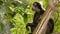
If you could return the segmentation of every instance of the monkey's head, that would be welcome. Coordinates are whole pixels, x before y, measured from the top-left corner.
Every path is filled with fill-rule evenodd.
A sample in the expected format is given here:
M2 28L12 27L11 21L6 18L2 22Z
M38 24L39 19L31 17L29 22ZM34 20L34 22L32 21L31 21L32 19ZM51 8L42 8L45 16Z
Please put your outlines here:
M34 2L32 8L33 11L40 12L40 11L42 8L41 9L41 4L37 2Z

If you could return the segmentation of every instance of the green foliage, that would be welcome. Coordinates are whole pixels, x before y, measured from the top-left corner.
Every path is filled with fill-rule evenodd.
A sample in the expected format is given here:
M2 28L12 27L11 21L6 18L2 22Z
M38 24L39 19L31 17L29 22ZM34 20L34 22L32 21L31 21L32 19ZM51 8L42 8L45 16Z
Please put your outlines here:
M59 14L60 14L60 3L58 5L57 11L54 11L54 14L53 14L54 19L56 21L56 23L55 23L54 32L60 32L60 15ZM57 22L56 19L57 19ZM59 16L58 16L59 15ZM58 18L58 19L57 18Z
M25 2L23 3L21 3L17 1L13 4L12 5L14 6L8 6L9 9L7 11L7 15L10 16L10 17L7 18L9 22L9 20L13 23L14 27L12 28L11 29L11 34L18 34L16 33L21 34L26 34L24 33L28 34L25 32L27 32L26 30L26 26L25 26L27 22L30 22L32 17L31 14L32 16L32 12L30 11L29 13L29 10L31 10L30 7L28 7L29 4ZM11 14L14 12L16 12L16 15L11 19L10 20L11 16L13 16ZM16 4L18 5L15 5ZM10 11L9 12L9 10L10 10ZM31 19L28 19L29 18Z
M3 4L3 1L1 0L0 1L0 8Z
M3 2L2 0L0 0L0 5L3 6L7 8L5 10L3 9L5 13L3 14L5 17L4 18L7 19L7 20L9 23L13 23L10 26L12 26L12 28L10 30L11 31L11 34L28 34L30 32L31 32L26 30L26 25L27 23L32 22L34 13L31 9L33 2L36 2L37 1L37 2L40 2L40 0L30 0L28 2L21 2L21 1L12 1L12 0L10 0L6 2ZM54 29L54 32L59 32L60 31L60 23L59 23L60 22L60 18L58 20L56 24ZM43 6L46 9L48 5L49 0L41 0L41 1L43 1ZM56 14L56 12L54 12L55 14L53 14L53 18L54 18L54 20L56 20L56 17L58 14ZM58 4L58 13L60 11L60 3ZM0 29L2 28L3 29L3 25L0 25ZM4 5L3 5L4 4ZM3 8L3 7L2 7ZM1 11L2 12L2 11ZM13 25L13 26L12 25ZM1 26L2 26L2 27Z
M10 34L18 34L16 33L21 34L25 34L25 30L26 32L25 28L25 24L23 18L20 14L16 14L16 15L13 20L14 21L13 26L14 24L14 28L11 29L11 31L12 33ZM21 33L21 31L22 31L22 32Z
M0 31L4 30L4 26L0 21Z
M43 0L44 5L42 6L46 9L49 3L49 0Z

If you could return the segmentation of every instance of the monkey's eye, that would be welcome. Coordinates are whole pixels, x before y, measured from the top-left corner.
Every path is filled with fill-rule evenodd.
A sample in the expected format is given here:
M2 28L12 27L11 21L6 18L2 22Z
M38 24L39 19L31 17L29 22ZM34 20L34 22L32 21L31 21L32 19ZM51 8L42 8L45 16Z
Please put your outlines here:
M36 7L38 5L35 4L34 6Z
M32 5L36 7L37 5L37 3L35 3Z

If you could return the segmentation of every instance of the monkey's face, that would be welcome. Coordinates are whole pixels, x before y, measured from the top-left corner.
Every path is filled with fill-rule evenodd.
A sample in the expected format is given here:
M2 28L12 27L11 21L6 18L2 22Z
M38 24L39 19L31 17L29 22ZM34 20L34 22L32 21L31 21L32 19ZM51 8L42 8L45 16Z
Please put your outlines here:
M38 12L40 12L40 9L38 7L32 6L32 10Z
M41 8L41 7L40 3L36 2L34 2L32 8L33 11L40 12Z

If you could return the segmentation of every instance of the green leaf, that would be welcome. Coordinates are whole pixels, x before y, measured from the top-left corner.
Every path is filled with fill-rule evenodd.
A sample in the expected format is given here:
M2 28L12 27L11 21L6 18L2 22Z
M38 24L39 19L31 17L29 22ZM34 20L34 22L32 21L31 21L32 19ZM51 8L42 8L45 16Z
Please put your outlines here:
M2 3L4 2L0 0L0 5L4 4Z
M24 18L24 19L25 24L28 20L28 18L27 20L28 16L25 12L23 16Z

